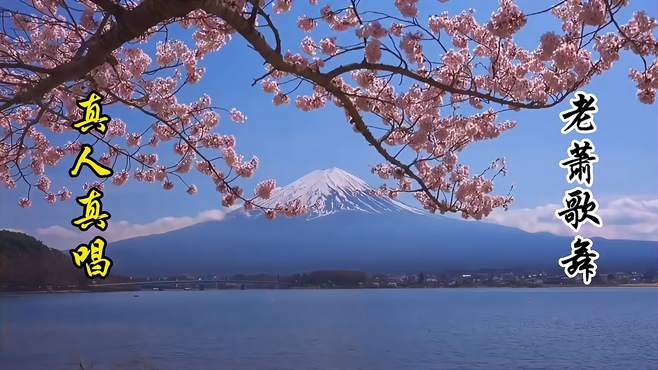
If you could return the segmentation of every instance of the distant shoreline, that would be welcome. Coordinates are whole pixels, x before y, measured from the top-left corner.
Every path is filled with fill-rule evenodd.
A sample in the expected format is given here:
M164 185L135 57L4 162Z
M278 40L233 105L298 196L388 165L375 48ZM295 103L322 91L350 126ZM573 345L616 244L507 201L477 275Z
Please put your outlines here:
M593 286L577 285L547 285L531 287L532 286L479 286L439 287L401 287L395 288L383 287L379 288L359 287L334 287L330 288L310 287L278 288L250 288L245 290L398 290L421 289L442 289L446 290L461 289L534 289L557 288L658 288L658 283L635 283L631 284L609 285L597 285ZM150 292L155 291L150 289L132 290L119 290L115 289L111 290L98 289L82 290L69 289L67 290L34 290L0 291L0 295L9 294L45 294L50 293L54 294L61 293L97 293L120 292L132 292L136 294L139 292ZM206 290L213 291L217 290L224 291L234 291L240 289L217 289L207 288ZM164 289L161 291L187 291L183 289L172 288L170 289ZM199 291L199 289L192 289L192 291Z

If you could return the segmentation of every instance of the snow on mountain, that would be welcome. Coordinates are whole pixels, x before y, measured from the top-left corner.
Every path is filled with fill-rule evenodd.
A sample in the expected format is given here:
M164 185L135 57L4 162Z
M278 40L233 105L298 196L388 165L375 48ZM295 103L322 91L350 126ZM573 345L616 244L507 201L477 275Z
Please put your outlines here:
M156 276L192 273L222 274L241 273L292 273L331 269L348 269L375 272L443 271L492 269L561 271L555 261L563 256L572 238L543 233L528 233L510 227L480 222L469 222L422 212L397 201L375 195L364 181L342 170L334 168L312 172L289 185L276 190L270 205L298 199L308 204L320 203L324 208L312 210L308 220L303 217L281 217L271 220L236 210L220 221L208 221L165 233L123 240L112 244L111 256L116 273L131 276ZM596 238L596 249L601 255L601 265L608 271L654 271L658 263L658 247L655 242L645 242L601 239Z
M309 218L319 217L343 211L351 211L380 214L387 212L410 212L418 214L424 213L397 200L381 196L376 194L374 189L363 180L339 168L329 168L331 169L317 170L313 171L284 187L275 189L271 198L262 204L268 207L273 207L277 204L284 204L298 199L304 204L310 207Z

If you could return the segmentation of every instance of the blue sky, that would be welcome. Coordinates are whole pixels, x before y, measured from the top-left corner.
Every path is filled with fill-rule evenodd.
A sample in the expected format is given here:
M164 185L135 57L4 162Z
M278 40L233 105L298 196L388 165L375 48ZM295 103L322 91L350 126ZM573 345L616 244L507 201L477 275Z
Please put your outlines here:
M235 134L238 139L238 151L248 157L255 153L261 160L261 165L254 179L244 183L249 191L256 182L274 177L281 186L315 169L339 166L375 185L381 183L369 172L370 166L381 162L380 157L346 124L343 113L331 105L321 111L301 112L292 105L275 108L271 103L271 95L263 93L259 86L251 87L251 81L263 71L262 61L237 36L227 47L207 57L201 64L208 69L205 78L198 84L185 89L180 99L186 101L195 99L205 92L213 98L213 103L228 108L236 106L248 115L247 124L235 124L224 116L218 130L223 133ZM634 82L627 77L629 67L640 67L640 59L627 53L611 72L597 78L583 90L596 94L599 100L599 111L595 117L599 131L588 136L595 144L600 159L596 166L593 190L597 200L604 202L626 197L653 199L658 195L658 106L641 104L636 98ZM496 188L499 193L506 193L510 185L514 185L513 195L517 199L511 209L526 209L561 202L564 191L571 187L564 179L564 170L558 166L572 140L583 138L577 134L561 135L558 113L568 107L568 101L552 109L504 113L500 118L517 120L518 126L496 140L473 145L460 157L477 168L483 167L498 157L506 157L509 169L508 177L497 179ZM106 184L105 208L112 213L111 229L114 221L124 220L128 223L147 223L160 218L194 216L205 210L221 209L220 198L207 178L192 175L191 179L201 191L193 196L188 195L179 183L174 191L166 192L159 186L132 182L121 188ZM74 201L52 206L37 198L30 209L19 209L16 203L23 193L2 188L0 192L0 227L23 230L32 233L52 225L65 225L81 211ZM446 10L453 14L469 6L475 8L478 19L486 20L497 3L493 1L453 1L443 4L432 1L423 4L432 6L422 10L423 17ZM555 27L555 18L549 15L531 18L517 39L523 46L535 48L541 34ZM294 27L296 17L302 14L294 8L291 15L274 16L284 36L284 48L296 50L303 34ZM76 196L82 195L83 178L68 179L65 168L73 158L67 157L63 166L57 168L53 176L56 184L67 184ZM120 117L130 125L141 126L147 122L141 114L121 108L110 111L113 117ZM651 1L635 1L631 9L624 11L619 17L624 23L634 9L650 5L655 16L656 5ZM539 10L534 2L527 0L518 3L527 12ZM178 30L173 34L189 41L189 31ZM363 1L364 7L372 6L373 2ZM314 15L317 10L309 9L306 13Z

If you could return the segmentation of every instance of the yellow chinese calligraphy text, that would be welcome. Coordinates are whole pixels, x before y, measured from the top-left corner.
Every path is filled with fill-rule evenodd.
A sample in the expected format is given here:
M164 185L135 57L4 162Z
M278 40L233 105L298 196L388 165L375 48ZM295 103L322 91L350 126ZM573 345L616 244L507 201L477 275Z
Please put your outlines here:
M91 279L97 276L104 279L108 274L113 263L111 259L105 256L105 248L107 243L105 239L97 235L89 244L90 245L81 244L75 249L70 250L75 266L79 268L84 268L87 277Z
M70 222L84 232L93 225L100 230L103 231L107 228L107 221L112 215L108 212L104 212L102 208L103 206L101 201L103 194L101 191L91 187L86 196L76 198L77 203L78 203L84 207L84 215L73 220Z
M98 130L97 131L104 135L107 129L106 123L110 120L110 117L102 113L102 106L98 103L104 98L96 92L92 91L86 100L81 100L76 103L81 108L85 110L85 119L78 121L73 124L73 128L74 128L83 134L85 134L92 129Z
M91 145L86 144L82 144L80 152L77 157L74 165L69 171L70 177L76 177L79 175L81 168L83 164L88 165L92 170L98 177L110 177L113 173L112 169L105 167L89 156L93 153L93 149Z

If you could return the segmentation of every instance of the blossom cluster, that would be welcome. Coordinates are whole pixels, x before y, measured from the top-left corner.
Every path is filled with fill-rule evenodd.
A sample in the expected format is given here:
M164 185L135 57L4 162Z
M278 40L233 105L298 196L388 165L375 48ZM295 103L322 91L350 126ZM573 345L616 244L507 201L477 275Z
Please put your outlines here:
M65 157L77 154L82 143L71 135L69 123L82 118L75 103L94 89L106 96L105 106L125 105L145 114L143 122L128 122L114 117L104 135L95 138L106 150L99 157L105 165L136 164L116 171L110 183L121 186L131 181L161 184L168 191L179 180L190 195L199 191L196 185L185 183L184 176L194 170L210 178L226 207L241 202L246 209L259 208L258 200L269 198L276 182L263 181L249 195L235 181L254 177L260 162L256 156L247 159L237 151L235 136L218 134L223 111L232 122L244 124L248 116L238 109L215 106L208 94L183 103L180 92L186 85L201 83L210 67L203 58L220 50L235 38L244 39L266 63L266 74L256 79L276 107L292 103L303 112L334 107L343 110L350 127L381 155L384 162L373 169L386 183L381 192L391 196L410 191L426 209L435 212L459 212L465 217L484 218L495 208L508 206L511 196L493 194L493 177L506 172L502 160L480 172L459 161L461 153L473 143L497 138L516 124L499 118L500 111L552 107L596 76L610 70L625 50L643 63L629 71L641 103L654 104L658 85L658 41L655 34L658 21L644 11L637 11L625 22L614 18L629 1L567 0L528 15L512 0L501 0L498 8L484 21L477 20L474 9L451 14L434 2L435 14L424 14L418 0L392 0L397 13L389 15L358 2L310 7L294 19L303 36L299 40L278 28L284 14L295 10L293 0L276 0L270 3L241 1L193 3L170 0L146 0L121 6L121 17L91 1L81 0L72 8L57 0L34 1L30 10L2 10L11 31L0 34L0 98L5 101L0 114L0 183L12 189L22 182L29 194L18 201L21 206L30 206L30 188L39 189L50 204L71 197L67 188L55 191L46 170L61 164ZM536 47L524 48L514 39L534 17L552 17L560 28L536 35ZM276 214L295 215L305 211L306 204L288 204L262 210L272 219ZM166 28L173 22L192 33L186 40L171 38ZM135 14L153 21L128 27L124 21ZM71 138L65 145L55 138L65 135ZM157 5L159 12L144 12Z

